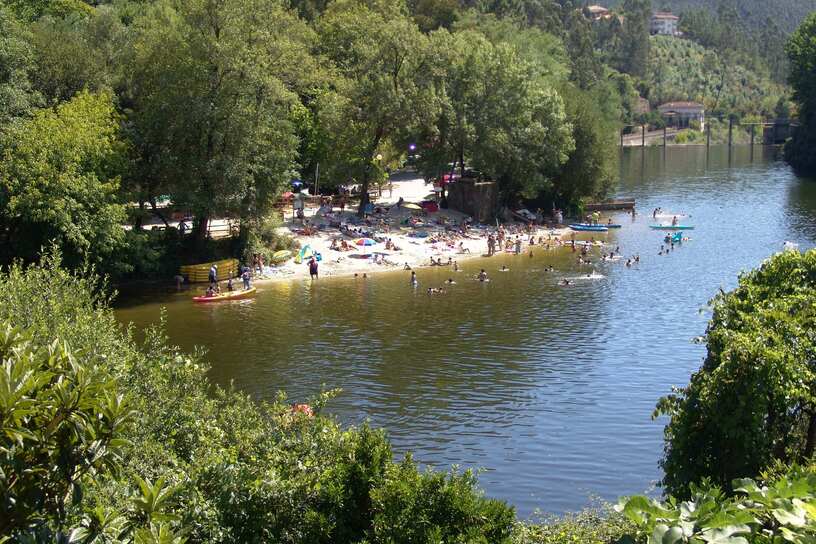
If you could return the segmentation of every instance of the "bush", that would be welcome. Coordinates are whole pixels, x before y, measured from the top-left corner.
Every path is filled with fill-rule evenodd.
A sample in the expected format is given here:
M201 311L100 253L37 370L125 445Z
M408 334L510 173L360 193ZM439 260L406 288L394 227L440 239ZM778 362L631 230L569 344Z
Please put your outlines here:
M281 221L277 216L269 216L258 220L248 222L242 234L243 247L242 256L246 262L252 262L253 255L261 255L267 263L271 262L272 255L277 251L295 247L297 243L294 238L285 234L280 231Z
M46 541L70 534L91 538L103 534L129 542L179 542L182 536L190 542L374 543L385 542L435 542L438 535L447 542L500 542L509 538L514 522L513 510L503 503L482 498L471 474L420 472L410 460L395 465L385 434L367 427L343 429L332 418L322 415L322 408L334 393L327 392L312 401L316 416L292 412L282 395L273 403L258 403L240 393L215 387L206 378L207 366L198 354L188 355L169 345L160 322L140 344L116 322L102 284L87 270L73 273L60 269L59 255L50 255L37 267L14 266L0 277L0 322L22 331L13 351L4 351L4 374L18 376L33 364L41 369L31 393L22 398L32 428L21 428L22 438L6 433L0 437L0 497L5 501L3 521L14 507L25 512L14 517L16 535L42 535ZM81 452L64 456L37 453L38 445L26 442L28 435L49 431L49 412L59 405L38 400L56 396L49 389L56 368L64 369L66 386L75 389L90 379L88 397L70 425L100 425L92 434L119 463L108 463L104 454L85 461L91 431L70 430L53 438L56 449ZM38 466L61 482L48 501L9 503L11 496L38 496L43 479L22 478L26 471ZM132 424L111 427L111 399L120 399L132 418ZM61 355L47 356L50 345L83 347L81 356ZM59 468L65 458L82 467L105 461L105 466L79 472ZM0 402L0 418L6 416L8 402Z
M816 354L816 249L803 254L790 251L773 256L759 268L740 277L738 288L728 293L722 292L712 300L713 314L705 337L707 356L702 367L691 378L689 385L660 400L656 413L671 417L665 429L664 484L669 493L685 498L691 490L691 485L706 478L726 490L735 478L756 475L776 462L797 462L811 459L816 448L816 404L812 392L816 387L816 372L813 367Z
M671 498L663 503L641 496L632 497L621 501L616 508L638 527L631 535L639 542L674 544L698 543L767 544L787 542L796 543L813 542L816 537L816 477L812 472L794 469L764 487L749 479L735 480L732 485L736 495L728 497L721 489L706 482L699 486L692 486L690 500L681 502Z
M627 535L636 531L636 525L629 520L622 514L615 511L608 505L602 505L597 508L585 510L576 514L568 514L559 518L550 518L536 524L524 523L517 526L516 534L513 542L519 544L607 544L621 541Z

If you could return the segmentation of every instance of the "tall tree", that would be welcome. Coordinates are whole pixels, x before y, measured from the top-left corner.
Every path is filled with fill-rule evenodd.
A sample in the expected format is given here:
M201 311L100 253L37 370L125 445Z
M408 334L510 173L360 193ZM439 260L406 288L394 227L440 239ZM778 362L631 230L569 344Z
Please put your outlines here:
M9 128L9 124L14 120L29 115L32 105L36 105L39 97L32 87L31 78L34 72L33 52L30 43L30 36L15 19L9 10L0 5L0 135Z
M310 71L310 33L306 25L276 0L204 0L178 1L160 1L135 23L137 36L133 45L128 99L133 103L133 137L137 153L137 173L134 190L140 200L152 201L158 194L168 194L177 205L186 207L194 213L194 234L199 241L206 236L210 219L215 216L256 217L266 214L279 190L294 176L297 145L293 120L293 106L297 104L296 89L300 71Z
M336 123L328 133L332 136L333 156L326 172L337 180L354 180L361 185L360 214L369 202L368 190L373 178L382 175L382 166L376 159L381 146L389 140L406 140L414 127L429 123L438 107L433 80L433 66L429 63L427 39L409 17L405 5L398 0L387 0L367 2L360 0L339 0L329 6L319 22L320 52L333 62L339 72L337 109L331 116Z
M813 152L816 147L816 13L809 16L791 37L786 49L790 62L790 72L789 81L793 89L793 96L799 107L799 126L795 130L792 139L785 145L785 157L797 172L810 176L816 176L816 156Z
M733 479L758 474L778 460L785 462L811 462L816 448L816 374L813 363L816 358L816 344L813 333L816 327L816 250L805 253L785 252L769 260L758 269L742 276L736 289L716 296L712 302L713 312L706 335L707 355L701 368L692 375L689 385L660 400L656 413L668 415L670 419L665 429L664 484L667 492L679 497L687 496L692 485L707 477L714 484L728 489Z
M623 0L622 8L624 19L622 25L621 35L617 57L617 68L621 71L637 77L642 77L646 72L649 54L649 43L651 11L651 0Z
M506 43L494 44L477 32L463 31L454 34L438 33L434 35L434 44L441 62L446 68L443 73L444 105L431 134L424 137L422 167L425 177L436 177L452 160L463 170L466 163L500 182L501 193L508 199L535 196L550 183L552 175L566 159L573 145L561 98L546 78L545 72L521 56L516 48Z
M6 237L0 257L5 263L15 258L35 260L42 247L54 242L61 248L68 264L76 267L85 259L95 264L111 258L123 242L124 207L117 200L120 178L124 169L125 145L119 137L119 118L114 109L111 93L96 94L81 93L73 99L58 106L55 110L45 109L38 111L33 118L14 126L8 135L0 162L0 235Z

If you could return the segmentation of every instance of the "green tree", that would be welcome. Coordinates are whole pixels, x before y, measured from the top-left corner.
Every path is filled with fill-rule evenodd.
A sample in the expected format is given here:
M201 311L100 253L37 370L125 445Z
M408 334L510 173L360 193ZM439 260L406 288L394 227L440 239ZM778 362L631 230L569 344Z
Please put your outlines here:
M552 199L564 205L576 204L582 197L603 195L612 185L617 175L619 153L616 135L619 124L619 112L615 110L603 112L597 104L611 104L617 96L616 89L608 88L606 94L601 87L589 92L567 86L561 94L564 98L567 117L575 144L566 161L555 176L550 194Z
M326 174L338 184L352 180L361 184L360 214L369 200L368 190L372 180L382 177L382 166L375 160L381 147L389 140L408 142L414 127L429 125L439 106L433 84L435 67L428 62L428 40L408 16L405 5L397 0L367 3L357 0L340 0L330 5L317 25L320 38L319 51L333 62L339 74L336 108L330 114L327 133L331 138L333 155L326 165Z
M113 88L119 83L121 66L120 58L127 43L125 38L126 30L113 8L102 5L90 14L74 15L63 17L46 16L32 23L32 43L35 47L36 71L33 78L35 86L50 104L68 100L81 90L98 91L105 88ZM57 42L60 46L54 47Z
M649 54L649 41L651 13L651 0L623 0L622 9L624 18L619 43L619 49L616 62L618 70L636 77L642 77L646 73Z
M81 93L73 99L52 109L39 110L31 119L12 127L7 136L0 162L0 231L6 238L1 259L7 262L15 258L34 260L43 246L53 241L62 249L68 263L74 267L86 259L94 263L111 258L123 241L124 208L117 198L127 145L120 138L119 117L113 106L111 93Z
M665 429L664 484L666 491L679 497L687 497L691 485L707 478L726 489L734 478L757 475L778 460L785 462L811 461L816 445L816 371L813 366L816 354L813 332L816 328L816 250L807 253L787 252L774 256L758 269L740 277L738 288L728 293L722 292L712 300L713 313L705 338L708 351L704 364L691 378L689 385L660 400L656 413L668 415L670 419Z
M785 145L785 159L799 173L810 176L816 175L816 155L812 152L816 145L816 12L808 17L791 37L787 45L786 50L790 63L789 83L793 88L793 96L799 107L799 126L794 131L792 139Z
M477 31L459 31L452 35L442 32L434 34L434 47L445 70L442 74L444 94L443 107L431 132L422 136L422 156L420 167L426 178L432 178L449 169L446 164L454 161L463 172L466 164L499 181L502 192L509 200L521 196L536 196L551 180L551 176L565 160L573 145L560 96L547 81L541 68L523 58L515 47L503 42L493 44Z
M136 169L131 189L139 201L155 202L157 195L168 194L176 205L193 211L195 237L199 241L206 237L209 221L216 216L251 218L266 215L277 195L295 173L297 144L292 110L298 103L295 91L303 73L308 73L312 64L309 52L311 35L306 25L276 0L249 0L230 2L211 0L176 2L168 0L158 2L133 24L136 28L129 63L128 101L133 104L132 128L136 154Z
M36 105L38 97L32 88L31 77L34 72L34 61L33 52L30 42L31 37L12 16L11 12L0 4L0 136L7 130L12 121L30 114L32 105Z

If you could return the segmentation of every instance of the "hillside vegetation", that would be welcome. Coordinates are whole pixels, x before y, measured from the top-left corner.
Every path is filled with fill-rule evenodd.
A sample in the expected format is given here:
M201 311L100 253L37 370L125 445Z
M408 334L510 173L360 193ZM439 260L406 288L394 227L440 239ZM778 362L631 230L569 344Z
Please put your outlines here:
M781 28L787 32L792 32L810 12L816 10L816 0L778 0L771 2L759 0L743 0L738 3L737 7L741 15L756 29L762 29L768 19L772 19ZM710 0L667 0L673 11L681 11L690 8L716 9L717 2ZM656 5L660 7L661 3L657 1Z
M651 44L648 69L645 82L648 89L648 98L653 105L676 100L693 100L703 103L708 111L714 114L735 113L742 116L756 114L774 118L778 101L786 95L784 87L740 65L731 65L719 54L691 41L665 36L654 36L650 38Z
M816 11L816 0L778 0L771 2L760 0L744 0L734 3L742 17L755 29L761 30L769 18L773 20L786 32L792 32L810 12ZM715 12L720 4L719 0L656 0L652 3L654 8L673 12L678 14L688 10L703 9ZM610 5L619 5L623 1L617 0Z

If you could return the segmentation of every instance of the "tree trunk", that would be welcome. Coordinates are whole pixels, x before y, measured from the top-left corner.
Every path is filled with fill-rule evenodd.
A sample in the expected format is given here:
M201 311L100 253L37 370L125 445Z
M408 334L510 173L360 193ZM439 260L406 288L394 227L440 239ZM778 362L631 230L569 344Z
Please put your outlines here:
M151 196L150 203L152 212L161 219L164 223L166 228L169 227L169 223L162 212L159 211L156 204L155 198Z
M201 245L206 238L208 233L209 220L210 220L209 216L205 213L196 214L194 226L193 235L196 247L201 247Z
M363 217L366 206L369 202L368 190L370 181L371 167L374 156L382 137L382 128L378 128L371 144L366 154L366 163L363 172L363 178L361 184L361 196L360 205L358 209L358 216Z
M805 459L810 459L814 452L814 447L816 447L816 411L811 411L810 416L807 434L807 438L804 451L804 455Z
M143 217L144 211L144 207L145 201L140 198L138 203L139 207L139 212L134 223L133 230L138 231L142 230Z

